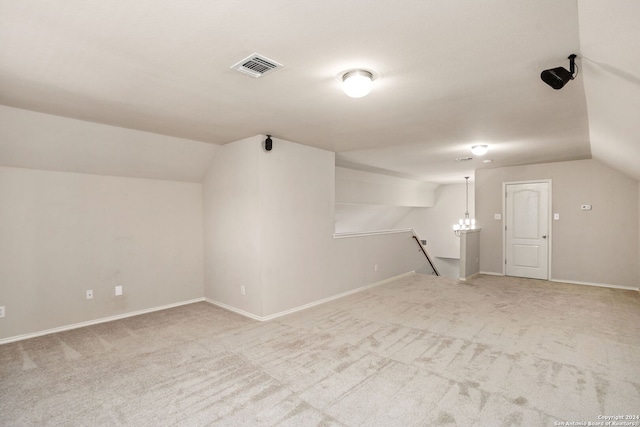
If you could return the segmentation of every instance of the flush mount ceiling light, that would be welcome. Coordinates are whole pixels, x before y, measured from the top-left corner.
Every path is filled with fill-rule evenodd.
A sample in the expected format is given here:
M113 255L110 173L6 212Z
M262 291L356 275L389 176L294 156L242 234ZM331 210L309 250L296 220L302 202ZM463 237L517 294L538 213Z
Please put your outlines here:
M488 151L488 145L484 144L476 144L478 145L473 145L471 148L472 153L477 156L481 156L487 153Z
M569 81L574 79L577 75L577 69L575 63L576 54L571 54L568 58L570 61L570 70L567 70L563 67L559 67L542 71L541 75L541 79L555 90L559 90Z
M349 97L356 98L360 98L366 96L371 90L373 86L373 76L371 72L363 70L354 70L346 73L342 76L343 84L343 90Z

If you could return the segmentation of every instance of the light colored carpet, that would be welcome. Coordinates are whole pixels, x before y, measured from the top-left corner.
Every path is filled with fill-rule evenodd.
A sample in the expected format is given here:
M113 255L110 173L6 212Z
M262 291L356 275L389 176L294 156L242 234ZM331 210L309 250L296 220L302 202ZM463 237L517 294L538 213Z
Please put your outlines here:
M301 312L264 323L249 320L205 302L0 346L0 426L167 426L171 425L358 426L446 426L552 426L561 421L598 421L598 415L640 414L640 294L636 292L483 275L467 283L417 274Z

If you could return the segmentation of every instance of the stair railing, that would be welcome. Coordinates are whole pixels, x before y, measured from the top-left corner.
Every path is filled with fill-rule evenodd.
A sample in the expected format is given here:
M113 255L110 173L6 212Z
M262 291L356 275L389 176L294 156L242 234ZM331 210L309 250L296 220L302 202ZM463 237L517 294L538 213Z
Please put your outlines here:
M419 239L414 230L411 231L413 231L412 236L413 237L420 248L420 249L429 263L436 276L440 276L440 275L438 271L432 261Z

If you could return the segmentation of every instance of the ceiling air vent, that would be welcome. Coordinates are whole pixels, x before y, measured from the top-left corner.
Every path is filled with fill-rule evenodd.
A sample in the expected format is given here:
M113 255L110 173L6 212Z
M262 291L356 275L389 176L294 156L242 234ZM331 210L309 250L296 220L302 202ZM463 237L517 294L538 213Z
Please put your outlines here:
M277 62L256 53L253 54L230 67L232 68L256 78L261 77L284 66Z

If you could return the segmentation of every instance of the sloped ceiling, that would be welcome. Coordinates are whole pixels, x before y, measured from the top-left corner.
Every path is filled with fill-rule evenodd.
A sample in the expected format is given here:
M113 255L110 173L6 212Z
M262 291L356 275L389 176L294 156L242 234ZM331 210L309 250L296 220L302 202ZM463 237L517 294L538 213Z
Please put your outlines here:
M633 0L600 1L596 0L579 0L581 50L589 121L592 156L640 181L640 49L638 45L640 38L640 2Z
M633 24L639 16L636 1L489 0L484 2L407 0L399 3L386 0L268 1L82 0L0 0L0 103L7 106L219 145L261 133L337 152L338 164L437 182L457 182L477 168L590 158L592 154L640 179L634 165L640 158L638 151L638 53L629 51L623 61L615 53L621 38L628 45L640 35ZM340 91L340 75L351 68L371 69L376 77L374 91L366 98L350 99ZM285 65L282 69L257 80L231 70L230 66L255 51ZM579 54L580 76L558 92L539 80L542 69L566 66L569 53ZM470 156L469 147L477 142L490 144L489 164L479 158L457 163L454 158ZM609 27L598 26L602 8L607 9ZM619 109L609 107L622 100Z

